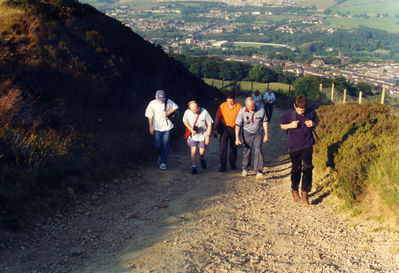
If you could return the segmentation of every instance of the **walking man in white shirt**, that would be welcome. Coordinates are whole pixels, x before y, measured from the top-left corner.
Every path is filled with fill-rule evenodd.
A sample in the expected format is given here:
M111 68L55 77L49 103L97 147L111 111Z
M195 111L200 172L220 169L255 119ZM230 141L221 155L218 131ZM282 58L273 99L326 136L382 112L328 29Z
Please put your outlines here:
M179 108L173 101L169 99L166 102L166 93L162 90L157 90L155 96L155 100L152 100L148 105L145 112L145 116L148 118L149 124L149 130L150 134L155 136L155 145L159 152L158 162L160 170L166 170L166 165L168 158L169 145L170 139L171 131L175 125L167 118L172 114Z
M267 120L269 123L272 117L273 109L273 104L275 100L275 96L271 89L268 89L267 93L266 91L263 97L264 102L264 106L267 119Z
M204 158L206 146L210 143L210 139L212 130L213 121L206 109L199 107L197 101L190 101L188 104L188 108L185 112L183 116L183 122L186 127L191 133L187 140L187 143L190 148L191 152L191 156L192 164L191 174L197 174L196 158L198 153L200 157L201 168L206 169L206 162Z

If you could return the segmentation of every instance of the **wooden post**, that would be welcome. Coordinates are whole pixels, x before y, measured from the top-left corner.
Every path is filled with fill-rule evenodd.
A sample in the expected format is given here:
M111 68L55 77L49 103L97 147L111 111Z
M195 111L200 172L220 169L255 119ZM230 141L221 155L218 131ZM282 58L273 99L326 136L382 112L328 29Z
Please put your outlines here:
M251 93L253 93L253 81L251 81Z
M319 89L319 100L321 101L323 86L322 82L321 84L320 82Z
M382 91L381 104L384 104L385 100L385 98L386 88L384 87Z
M267 90L266 91L270 90L269 89L269 81L267 84Z
M288 92L290 98L291 96L291 85L289 85L289 89Z
M359 104L362 104L362 93L364 92L360 91L359 94Z
M347 91L348 90L344 89L343 102L345 105L346 101Z
M331 102L334 102L334 83L332 83L331 92Z

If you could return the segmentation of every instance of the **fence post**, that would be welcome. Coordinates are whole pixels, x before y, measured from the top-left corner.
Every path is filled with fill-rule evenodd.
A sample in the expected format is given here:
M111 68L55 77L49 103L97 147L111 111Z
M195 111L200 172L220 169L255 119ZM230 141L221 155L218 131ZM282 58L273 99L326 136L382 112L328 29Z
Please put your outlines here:
M331 92L331 101L334 102L334 83L332 83Z
M253 93L253 81L251 81L251 93Z
M346 101L347 91L348 90L344 89L343 102L345 105Z
M382 91L381 104L384 104L385 100L385 98L386 88L384 87Z
M289 89L288 92L290 98L291 96L291 85L289 85Z
M362 104L362 93L364 92L360 91L359 94L359 104Z
M266 91L270 90L269 89L269 81L267 84L267 90Z
M321 94L322 96L323 85L324 84L320 83L319 88L319 101L321 101L321 96L322 98Z

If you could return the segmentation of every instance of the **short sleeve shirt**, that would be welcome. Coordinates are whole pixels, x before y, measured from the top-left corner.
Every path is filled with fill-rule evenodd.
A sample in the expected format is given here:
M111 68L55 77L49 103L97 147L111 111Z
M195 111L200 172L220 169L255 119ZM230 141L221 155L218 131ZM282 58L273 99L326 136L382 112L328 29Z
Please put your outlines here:
M152 100L148 105L145 112L145 117L152 119L153 123L153 129L157 131L161 131L162 132L170 130L174 127L174 125L169 119L165 118L163 114L165 110L165 105L164 103L160 103L156 100ZM177 109L179 108L177 104L175 104L172 100L168 99L167 104L166 111L170 111L172 109Z
M283 115L280 120L280 124L288 124L295 120L299 121L298 127L294 129L288 129L288 148L291 153L298 152L304 149L311 148L315 143L312 131L313 129L306 126L304 123L307 120L312 120L316 125L320 122L316 113L313 109L309 109L307 108L302 116L298 114L295 109L290 109L286 111Z
M252 113L246 108L248 107L245 107L240 110L236 119L236 125L242 127L247 132L253 134L259 133L263 131L263 122L267 122L267 117L266 117L264 108L256 107L254 113Z
M273 92L272 91L269 95L269 92L266 92L264 95L263 100L268 103L273 103L275 100L275 96Z
M200 112L196 125L198 129L197 133L191 135L190 137L192 140L199 141L203 141L206 139L207 135L207 130L208 126L212 124L213 120L205 108L200 108ZM184 114L183 117L183 122L184 122L188 123L192 128L197 118L197 114L194 114L191 110L187 109Z
M261 107L262 96L260 95L257 96L253 94L252 97L253 98L256 105L256 106Z
M229 127L234 127L235 125L235 121L238 114L238 113L242 107L239 103L235 103L233 107L231 109L229 106L227 102L225 102L221 104L216 114L217 119L218 118L221 118L221 122L225 125Z

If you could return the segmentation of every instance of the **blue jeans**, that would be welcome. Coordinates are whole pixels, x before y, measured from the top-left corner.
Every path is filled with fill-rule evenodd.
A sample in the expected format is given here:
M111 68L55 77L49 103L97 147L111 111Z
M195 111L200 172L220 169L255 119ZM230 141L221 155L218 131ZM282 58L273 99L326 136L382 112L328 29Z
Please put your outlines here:
M160 163L167 163L168 157L169 144L171 132L171 130L167 131L163 131L163 132L155 130L155 145L160 155Z

